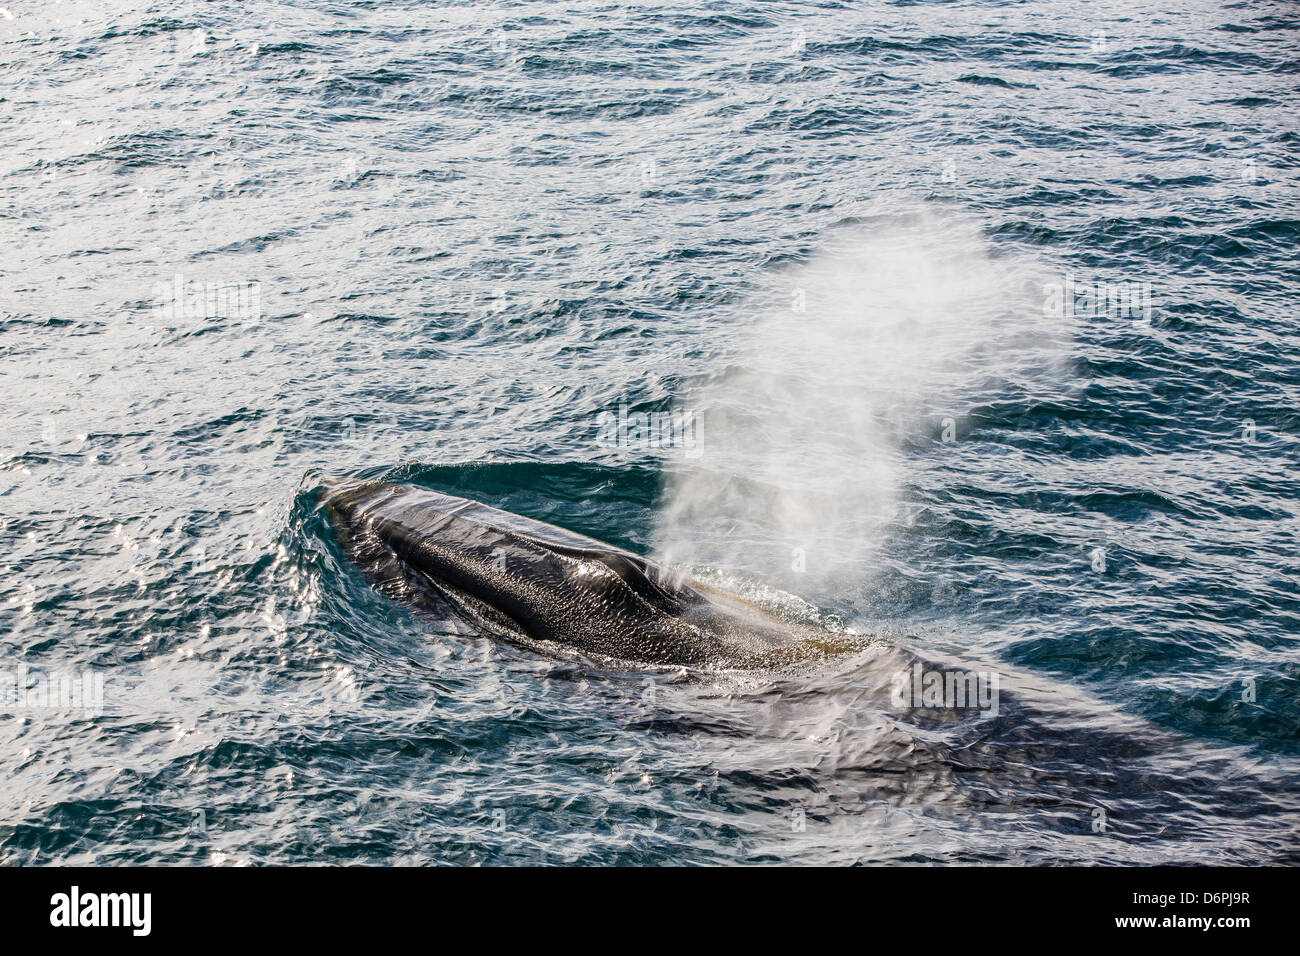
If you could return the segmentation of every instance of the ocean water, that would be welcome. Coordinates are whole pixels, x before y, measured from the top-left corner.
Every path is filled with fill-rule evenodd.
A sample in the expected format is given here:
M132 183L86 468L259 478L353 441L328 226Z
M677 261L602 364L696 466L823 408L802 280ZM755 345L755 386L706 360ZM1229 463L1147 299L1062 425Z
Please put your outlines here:
M1300 20L1291 4L1071 2L672 3L6 1L0 16L0 370L6 411L0 419L0 756L0 863L1250 863L1300 861L1300 412L1296 91ZM377 476L463 495L652 555L780 611L871 637L873 649L798 675L614 671L437 629L373 590L341 550L314 494L324 478ZM999 678L1000 707L941 720L881 705L902 653ZM80 700L41 698L63 676Z

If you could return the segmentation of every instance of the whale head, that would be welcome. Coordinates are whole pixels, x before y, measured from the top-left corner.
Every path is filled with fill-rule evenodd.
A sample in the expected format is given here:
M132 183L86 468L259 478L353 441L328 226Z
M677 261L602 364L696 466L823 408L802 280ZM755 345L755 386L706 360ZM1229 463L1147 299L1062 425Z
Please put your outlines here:
M319 496L347 553L382 591L424 609L453 617L471 629L549 654L577 653L593 658L645 664L699 667L771 667L832 649L835 641L781 621L744 600L686 580L645 558L576 533L463 498L403 484L344 480L325 483Z

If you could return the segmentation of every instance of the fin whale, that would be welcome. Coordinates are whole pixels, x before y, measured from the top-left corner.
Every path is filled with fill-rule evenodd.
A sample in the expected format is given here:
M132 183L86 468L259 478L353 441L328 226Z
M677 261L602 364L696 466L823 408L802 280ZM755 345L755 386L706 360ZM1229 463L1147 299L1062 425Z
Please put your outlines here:
M853 649L847 637L787 623L740 598L682 578L646 558L561 528L494 508L482 503L414 486L374 481L341 480L326 483L318 495L346 552L382 592L427 609L449 610L472 630L551 654L573 652L631 663L696 667L771 668Z

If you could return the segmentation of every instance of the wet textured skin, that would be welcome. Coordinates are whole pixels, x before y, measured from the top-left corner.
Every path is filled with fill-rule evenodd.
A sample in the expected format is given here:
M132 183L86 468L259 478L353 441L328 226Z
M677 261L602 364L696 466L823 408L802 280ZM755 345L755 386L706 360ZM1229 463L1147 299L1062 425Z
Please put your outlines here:
M385 593L427 609L452 613L475 630L548 651L570 651L640 664L737 667L771 667L844 649L839 638L787 624L734 596L685 581L647 559L589 538L470 500L412 486L378 482L328 482L321 494L339 538L351 557Z

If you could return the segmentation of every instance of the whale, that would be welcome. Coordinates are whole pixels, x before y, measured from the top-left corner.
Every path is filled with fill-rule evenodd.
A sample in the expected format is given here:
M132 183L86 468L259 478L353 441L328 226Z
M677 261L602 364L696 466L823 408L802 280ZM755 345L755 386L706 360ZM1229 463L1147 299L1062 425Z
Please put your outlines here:
M481 502L409 484L351 479L325 481L318 497L346 554L382 593L443 619L451 616L467 632L500 639L549 656L579 655L592 661L693 668L772 669L846 652L859 646L853 637L782 619L747 600L694 580L640 555L554 525L501 510Z
M990 853L1041 851L1042 831L1018 823L1049 813L1065 855L1080 839L1105 840L1106 862L1221 860L1228 845L1243 858L1296 863L1297 852L1276 834L1295 832L1300 816L1286 773L1242 762L1237 752L1186 739L1118 709L1086 689L997 660L975 662L964 647L943 649L932 641L847 635L788 620L644 557L562 528L421 486L349 478L319 481L312 490L344 555L379 592L408 606L438 634L483 636L560 664L559 672L597 676L601 711L639 734L652 730L657 745L711 769L722 787L763 781L774 806L803 807L811 799L807 820L838 838L821 840L846 861L894 861L893 844L925 832L945 847L960 827L959 859L984 863ZM948 700L949 676L975 679L975 699ZM655 679L655 695L617 693L627 677ZM1221 808L1214 841L1207 842L1203 824L1206 807ZM656 681L660 665L672 668L671 680Z

